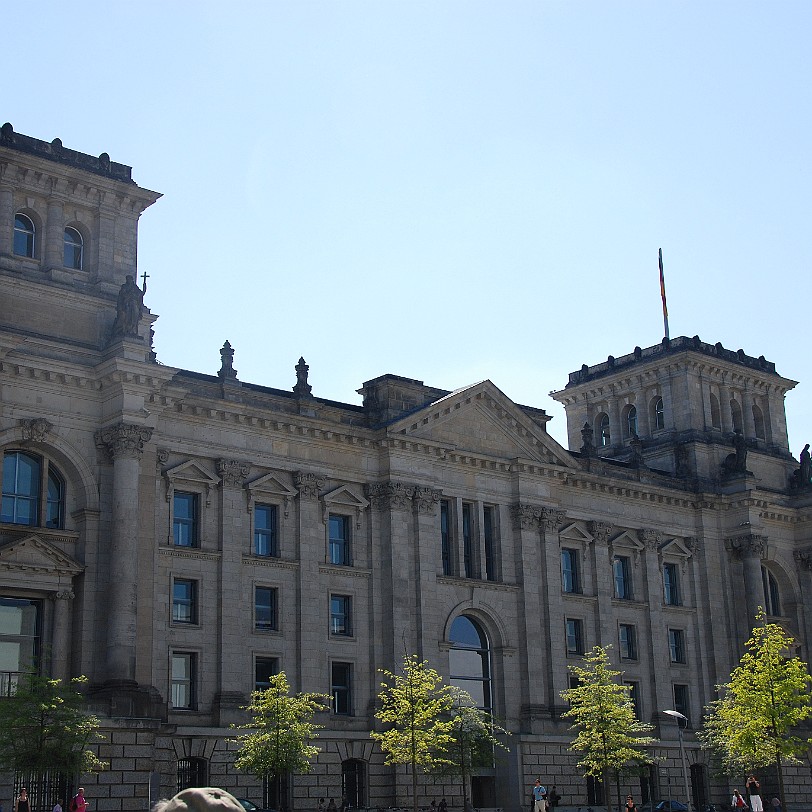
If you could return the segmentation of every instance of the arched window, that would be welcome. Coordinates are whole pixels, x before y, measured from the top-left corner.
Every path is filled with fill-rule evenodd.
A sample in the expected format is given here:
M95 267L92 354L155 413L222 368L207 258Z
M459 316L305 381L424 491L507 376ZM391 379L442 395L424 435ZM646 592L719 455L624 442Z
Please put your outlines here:
M204 758L190 757L178 759L178 764L177 785L178 791L188 788L195 787L204 787L208 786L208 777L207 762Z
M756 438L761 439L766 439L765 426L763 414L759 406L755 404L753 404L752 408L754 424L754 430Z
M765 598L765 611L769 616L781 616L781 607L780 594L777 579L766 567L762 566L761 568L763 587Z
M711 392L710 395L711 423L714 428L721 429L721 414L719 401L715 394Z
M83 257L84 241L79 231L71 226L64 229L64 266L76 270L82 270L83 266Z
M610 423L608 414L604 413L597 418L598 434L599 447L607 447L611 444Z
M450 683L467 691L473 699L477 707L488 710L492 708L490 645L486 634L477 622L462 614L452 624L450 634L452 648L449 653Z
M13 252L17 256L27 257L31 258L35 257L35 237L36 231L34 223L29 217L21 213L15 214Z
M350 759L342 762L342 797L345 802L345 808L363 808L367 806L365 786L366 782L366 766L363 761L356 759Z
M731 398L730 405L732 422L734 431L743 432L743 425L741 405L735 400Z
M637 410L634 405L629 405L625 407L624 414L624 425L626 432L626 439L629 439L638 434L638 421Z
M55 467L48 461L21 451L7 451L3 458L2 507L0 514L0 521L6 523L55 528L63 528L65 496L64 479ZM44 492L45 500L41 499Z
M664 404L661 396L656 396L651 402L650 413L650 423L653 431L664 430Z

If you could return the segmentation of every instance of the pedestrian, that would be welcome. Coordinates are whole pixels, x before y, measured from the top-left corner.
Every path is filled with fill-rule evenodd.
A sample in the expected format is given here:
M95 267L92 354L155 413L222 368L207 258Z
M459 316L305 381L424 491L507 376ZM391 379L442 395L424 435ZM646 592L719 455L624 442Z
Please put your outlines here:
M325 812L325 802L323 797L319 799L317 805L317 812Z
M738 810L747 809L747 804L738 789L734 789L733 794L731 801L731 806L734 810Z
M754 775L750 775L747 781L746 786L747 793L749 797L749 804L752 812L763 812L763 805L760 790L760 784Z
M83 787L79 787L76 795L71 800L69 808L69 812L86 812L89 806L84 796L85 791Z
M771 802L773 812L782 812L782 806L781 801L779 796L773 796Z
M553 785L548 795L548 800L550 808L554 810L556 809L561 799L561 795L556 791L556 787L557 786Z
M637 812L637 808L634 802L632 795L628 795L626 801L625 808L626 812Z
M14 812L30 812L30 803L27 792L27 788L22 787L18 797L15 802L14 808Z
M539 776L536 780L532 789L533 807L533 812L546 812L546 788L542 785Z
M58 799L55 804L52 810L52 812L63 812L62 804L62 800Z
M327 807L327 812L337 812L337 807L335 803L334 798L330 797Z
M438 807L438 812L447 812L448 807L447 806L447 802L445 798L443 797L440 802L440 803Z

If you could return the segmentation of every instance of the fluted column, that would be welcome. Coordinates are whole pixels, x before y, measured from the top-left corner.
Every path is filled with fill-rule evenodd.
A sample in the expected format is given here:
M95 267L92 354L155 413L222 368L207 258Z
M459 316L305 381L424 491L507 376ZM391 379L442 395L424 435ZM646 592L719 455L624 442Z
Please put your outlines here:
M75 595L70 589L52 593L50 597L54 604L53 623L51 646L52 666L52 675L56 678L66 681L70 676L70 655L71 603Z
M113 460L112 517L110 530L109 581L106 606L107 620L107 680L135 681L135 650L138 582L137 551L139 532L139 485L140 463L144 445L151 437L153 429L123 422L99 431L96 436L97 443L105 447Z
M745 589L745 601L748 625L746 633L751 629L759 607L765 607L765 599L761 569L761 559L765 556L767 537L759 535L748 534L728 539L728 545L733 554L741 559L743 565Z

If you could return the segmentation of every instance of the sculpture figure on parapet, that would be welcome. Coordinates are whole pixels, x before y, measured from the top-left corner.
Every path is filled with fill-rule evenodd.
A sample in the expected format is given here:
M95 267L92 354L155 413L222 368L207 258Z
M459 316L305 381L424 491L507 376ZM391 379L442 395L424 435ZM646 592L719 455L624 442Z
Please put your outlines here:
M125 281L119 290L116 308L116 316L112 330L112 338L129 337L137 337L140 322L143 310L143 292L135 282L132 275L127 275Z
M794 470L790 479L790 488L793 490L807 490L812 488L812 460L809 449L811 444L807 443L801 452L799 460L800 462L800 467Z
M747 474L746 461L748 448L746 439L740 430L736 429L733 436L732 441L734 449L734 453L728 455L722 463L723 475Z

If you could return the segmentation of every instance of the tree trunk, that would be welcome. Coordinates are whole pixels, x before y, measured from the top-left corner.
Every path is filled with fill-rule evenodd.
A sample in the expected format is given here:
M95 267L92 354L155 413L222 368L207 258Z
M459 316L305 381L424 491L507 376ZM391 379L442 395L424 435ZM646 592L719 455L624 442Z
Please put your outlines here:
M605 803L607 812L612 812L611 807L611 796L609 780L609 770L605 769L602 776L602 780L604 789Z

